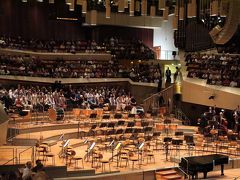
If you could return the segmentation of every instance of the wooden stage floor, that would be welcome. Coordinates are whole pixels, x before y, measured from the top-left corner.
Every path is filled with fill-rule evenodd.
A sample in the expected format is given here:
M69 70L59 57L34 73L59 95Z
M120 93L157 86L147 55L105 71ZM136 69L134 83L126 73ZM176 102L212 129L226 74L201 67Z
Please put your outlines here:
M8 142L8 145L0 147L0 164L3 164L9 161L7 164L19 163L23 164L32 159L31 155L33 150L31 144L29 146L21 145L21 141L25 141L25 143L32 140L40 141L55 141L51 145L50 151L55 155L55 166L62 166L66 165L66 158L61 158L57 155L61 152L61 142L58 138L63 134L75 134L74 136L69 136L69 144L76 153L77 156L84 157L87 149L87 145L82 144L86 137L82 138L76 138L76 134L78 132L79 122L74 119L70 119L64 123L56 123L52 122L44 121L45 123L25 121L27 122L19 122L15 123L11 122L8 128L19 133L13 138L12 142L14 145L14 138L15 138L18 146L11 145L11 142ZM111 172L128 172L141 170L170 168L178 166L178 163L181 157L189 156L189 152L186 148L181 150L171 150L168 156L168 160L166 160L165 150L161 146L161 150L153 150L153 147L149 148L152 150L155 158L155 163L153 160L149 162L144 158L141 165L135 164L133 169L131 161L127 167L121 167L117 166L117 162L114 161L110 163ZM233 160L236 160L240 168L240 159L238 163L239 156L231 155L230 157L231 161L229 165L226 165L225 169L225 176L220 176L220 170L217 168L214 169L217 171L209 172L208 175L208 179L232 179L236 177L240 176L240 172L239 169L232 169L233 165ZM175 123L179 125L178 126L177 131L182 131L187 134L194 134L198 128L196 127L180 125L179 121L175 119ZM88 170L95 169L96 174L102 174L102 168L92 168L92 160L88 161L84 161L84 170ZM67 171L79 171L83 170L81 162L80 160L78 164L79 167L75 167L75 163L67 164ZM103 154L103 159L108 159L112 157L112 151L110 149L99 151ZM89 126L89 121L87 122L81 122L80 130L88 131L91 124L91 122ZM214 152L214 149L212 152L192 151L192 155L206 155ZM53 164L50 157L47 162L43 162L45 166L52 166ZM104 173L109 172L109 168L107 163ZM154 122L162 122L161 120L155 119ZM35 157L34 155L34 159L40 159L43 157ZM10 161L13 157L17 157L14 160ZM88 123L88 127L85 127L85 123ZM160 136L163 138L165 136L164 134ZM118 153L115 150L113 153L114 154ZM95 137L89 137L90 140ZM125 162L122 162L122 165L125 165ZM203 176L200 174L200 178Z

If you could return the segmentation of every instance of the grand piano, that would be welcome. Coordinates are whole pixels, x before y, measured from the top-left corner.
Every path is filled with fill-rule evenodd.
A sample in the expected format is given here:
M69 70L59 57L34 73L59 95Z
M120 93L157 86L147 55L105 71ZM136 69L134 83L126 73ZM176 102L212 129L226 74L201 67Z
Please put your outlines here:
M190 175L192 175L192 178L198 178L198 172L203 172L205 180L207 177L207 173L211 171L213 171L214 166L221 165L221 175L224 175L224 164L228 164L229 158L229 157L224 155L218 154L211 154L213 155L195 156L189 157L185 157L181 158L181 162L179 163L179 167L185 172Z

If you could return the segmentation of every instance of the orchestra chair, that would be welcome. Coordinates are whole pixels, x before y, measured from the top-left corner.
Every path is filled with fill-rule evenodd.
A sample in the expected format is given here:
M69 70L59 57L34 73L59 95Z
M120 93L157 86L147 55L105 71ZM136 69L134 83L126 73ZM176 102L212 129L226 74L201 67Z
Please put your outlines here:
M178 126L177 124L169 124L169 131L171 132L168 132L172 135L175 134L176 131Z
M22 120L31 120L32 119L32 115L30 110L23 110L19 112L19 116L22 117Z
M216 140L217 139L218 131L217 129L212 129L211 128L210 133L212 137L212 141Z
M163 132L165 128L165 125L160 123L156 123L156 125L155 129L158 131Z
M128 163L131 162L132 162L132 168L133 170L135 166L134 166L139 160L138 156L134 153L133 152L129 152L129 159Z
M120 113L115 113L114 115L114 119L121 119L123 115Z
M96 134L96 132L97 124L93 124L87 133L88 136L95 136Z
M199 155L201 151L203 156L204 146L204 139L200 137L196 139L196 142L194 142L195 146L195 154L197 155L198 154Z
M227 148L228 153L233 155L236 156L237 155L237 151L238 145L237 141L230 141L228 144L228 150Z
M109 172L111 172L111 167L110 160L106 158L103 157L102 153L99 153L99 163L101 163L102 171L102 172L106 172L106 164L109 164Z
M77 121L79 121L80 115L80 109L78 108L73 108L72 112L73 114L73 115Z
M129 151L127 150L121 150L119 154L119 159L120 165L118 166L123 167L127 167L128 166L129 158L129 154L128 156ZM122 162L125 161L125 166L122 166Z
M37 143L36 143L35 147L36 146L35 152L36 150L36 159L39 159L41 155L43 158L44 155L47 151L45 147L39 145L41 144Z
M97 118L101 118L103 114L103 109L101 108L96 108L94 109L97 115Z
M49 150L49 146L48 148L46 144L46 151L43 156L43 161L46 163L50 157L52 160L52 165L55 166L55 154L50 151Z
M219 140L215 140L213 143L213 151L217 152L216 153L220 152L220 150L221 142Z
M194 146L194 137L190 135L184 135L184 141L186 142L185 146L187 146L188 154L188 156L191 156L193 154Z
M83 157L79 156L75 154L72 158L72 159L75 163L75 168L78 168L78 161L82 161L82 169L84 169L84 161Z
M103 114L102 119L106 119L104 120L109 119L110 119L110 114Z
M82 120L86 119L87 117L85 111L85 109L80 109L79 115L79 119Z
M147 161L146 162L147 164L152 162L153 159L153 163L157 162L155 161L155 157L153 151L149 149L148 150L145 146L144 152L145 150L145 156Z
M89 117L91 121L96 120L97 116L97 113L93 112L89 115Z
M128 114L128 118L134 119L135 118L135 114Z

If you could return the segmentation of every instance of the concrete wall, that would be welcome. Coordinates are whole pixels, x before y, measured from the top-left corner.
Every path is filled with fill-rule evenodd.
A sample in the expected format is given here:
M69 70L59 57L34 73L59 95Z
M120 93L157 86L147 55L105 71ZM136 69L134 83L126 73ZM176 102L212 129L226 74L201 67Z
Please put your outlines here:
M199 104L207 106L212 106L216 105L216 107L227 109L235 109L240 103L240 89L238 88L233 88L218 86L220 87L212 86L207 86L205 82L197 84L190 81L183 81L182 84L182 101L195 104ZM210 96L214 96L214 99L209 99Z
M153 40L154 38L153 44L154 48L156 46L161 46L161 54L160 59L173 59L172 52L173 51L178 51L178 48L175 47L174 42L174 32L172 26L172 24L173 16L169 16L167 21L162 22L162 26L154 29L154 35Z

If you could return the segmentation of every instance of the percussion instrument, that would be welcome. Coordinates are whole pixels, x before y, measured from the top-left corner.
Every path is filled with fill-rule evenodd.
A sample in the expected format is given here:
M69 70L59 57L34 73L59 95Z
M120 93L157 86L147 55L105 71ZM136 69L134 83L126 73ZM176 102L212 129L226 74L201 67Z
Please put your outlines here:
M64 110L61 108L56 109L50 108L48 109L49 117L50 119L54 121L62 121L64 118Z
M57 116L56 120L58 121L62 121L64 118L64 110L62 108L58 108L57 110L56 108L56 116Z

